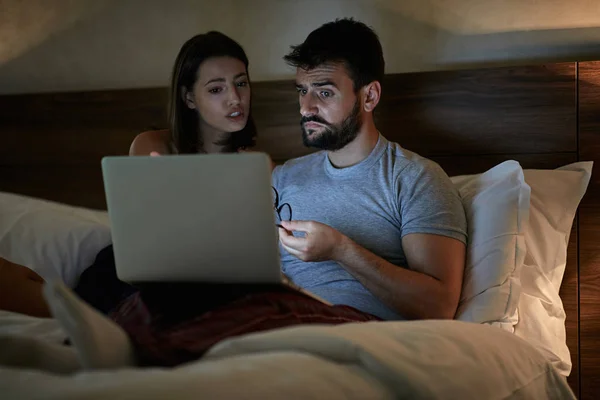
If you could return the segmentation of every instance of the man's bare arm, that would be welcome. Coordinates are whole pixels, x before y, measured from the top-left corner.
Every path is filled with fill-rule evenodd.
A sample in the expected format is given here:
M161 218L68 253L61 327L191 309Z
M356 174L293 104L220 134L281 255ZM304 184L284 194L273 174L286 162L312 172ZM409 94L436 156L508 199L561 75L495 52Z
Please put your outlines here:
M402 241L408 265L406 269L392 264L355 243L351 241L340 247L340 253L336 260L354 276L370 291L384 303L406 318L423 319L450 319L454 317L459 303L465 262L465 245L456 239L430 234L412 234L404 237Z
M458 240L443 236L428 234L411 234L404 237L402 242L408 265L406 268L392 264L364 248L329 226L312 221L293 221L282 223L288 231L280 229L280 239L284 248L293 255L305 261L317 261L332 260L338 262L370 291L384 303L404 317L412 319L449 319L454 317L460 298L466 253L466 246ZM306 232L305 237L295 237L288 232L292 230Z

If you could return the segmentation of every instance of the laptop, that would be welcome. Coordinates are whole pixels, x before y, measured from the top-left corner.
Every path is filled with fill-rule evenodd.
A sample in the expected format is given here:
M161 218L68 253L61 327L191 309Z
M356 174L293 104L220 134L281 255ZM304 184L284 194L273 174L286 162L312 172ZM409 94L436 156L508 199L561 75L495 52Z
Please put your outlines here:
M291 283L281 272L277 231L271 182L271 166L269 157L263 153L243 153L239 154L209 154L155 156L105 156L101 162L108 212L110 221L117 276L123 281L132 283L161 282L252 283L282 283L313 297L317 297Z

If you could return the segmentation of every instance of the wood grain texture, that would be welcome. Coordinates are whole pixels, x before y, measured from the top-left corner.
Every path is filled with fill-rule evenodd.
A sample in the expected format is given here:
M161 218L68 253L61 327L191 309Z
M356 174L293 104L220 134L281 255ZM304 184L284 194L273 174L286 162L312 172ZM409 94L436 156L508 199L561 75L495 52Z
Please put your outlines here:
M98 165L104 155L127 154L132 140L139 133L146 130L164 127L166 123L167 89L158 89L144 89L47 94L35 94L8 96L0 96L0 127L3 139L0 148L0 165Z
M393 75L385 82L383 100L378 109L378 124L383 133L396 132L396 140L405 147L427 156L449 155L546 153L576 151L576 116L573 112L576 102L575 63L565 63L542 66L485 69L477 70Z
M567 263L560 290L560 295L566 314L566 330L567 344L570 353L572 365L572 369L567 381L578 399L580 397L580 392L579 357L580 353L579 344L579 309L578 254L578 218L575 218L571 232L567 252Z
M600 62L581 62L579 66L579 126L580 160L595 161L590 185L579 210L580 224L580 351L581 399L595 399L600 398L600 168Z
M106 210L106 203L100 163L96 164L84 165L66 165L28 166L23 165L11 166L0 166L0 191L6 192L17 193L28 196L40 198L71 205L101 210Z
M552 169L577 161L577 152L571 152L569 153L531 154L514 154L451 156L431 156L430 159L438 163L446 172L450 176L479 173L483 172L507 160L517 160L524 169Z
M384 81L383 97L376 111L378 128L389 139L425 156L544 153L576 151L576 116L573 112L576 102L575 63L560 63L541 66L484 69L480 70L387 75ZM111 91L5 96L0 96L0 120L4 141L0 154L1 164L64 163L94 162L103 155L126 152L132 137L141 131L166 127L167 90L162 88ZM293 80L253 83L253 114L259 129L259 143L277 162L312 152L303 147L300 134L298 102ZM56 149L62 157L58 159Z
M400 143L404 147L427 157L466 155L577 152L575 63L560 63L541 66L485 69L479 70L386 75L383 85L383 95L375 114L378 129L390 140ZM300 132L300 117L297 97L292 81L254 83L253 90L254 114L260 134L259 144L277 161L303 155L313 151L303 147Z

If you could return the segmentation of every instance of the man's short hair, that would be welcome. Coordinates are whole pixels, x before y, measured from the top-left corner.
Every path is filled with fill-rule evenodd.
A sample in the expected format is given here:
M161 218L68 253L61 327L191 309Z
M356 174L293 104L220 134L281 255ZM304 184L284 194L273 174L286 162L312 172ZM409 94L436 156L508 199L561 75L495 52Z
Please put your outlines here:
M301 69L310 70L327 63L342 63L348 71L353 82L354 90L357 91L364 86L374 81L381 82L384 76L385 63L382 48L378 37L374 30L363 23L350 18L343 18L327 23L310 33L302 44L291 47L291 52L283 58L287 64Z

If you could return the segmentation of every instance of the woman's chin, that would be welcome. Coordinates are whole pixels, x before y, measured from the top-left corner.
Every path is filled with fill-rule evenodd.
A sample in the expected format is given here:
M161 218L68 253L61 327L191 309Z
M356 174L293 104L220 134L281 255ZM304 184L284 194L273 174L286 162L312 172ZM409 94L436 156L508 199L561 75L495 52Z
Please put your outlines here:
M228 127L227 131L232 132L240 131L241 130L245 127L247 123L247 119L237 121L229 119L227 126Z

